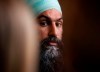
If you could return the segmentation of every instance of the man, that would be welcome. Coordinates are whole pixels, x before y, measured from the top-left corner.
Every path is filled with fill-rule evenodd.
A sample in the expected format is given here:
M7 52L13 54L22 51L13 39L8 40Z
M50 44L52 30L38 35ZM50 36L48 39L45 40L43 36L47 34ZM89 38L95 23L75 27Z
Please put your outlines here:
M40 34L40 42L41 40L40 48L41 52L40 53L40 61L39 72L62 72L62 66L63 68L62 63L63 65L62 58L62 52L61 54L62 47L62 43L61 39L62 41L63 25L62 12L60 6L58 2L58 0L28 0L28 3L31 7L32 5L32 8L36 15L37 21L38 19L38 23Z

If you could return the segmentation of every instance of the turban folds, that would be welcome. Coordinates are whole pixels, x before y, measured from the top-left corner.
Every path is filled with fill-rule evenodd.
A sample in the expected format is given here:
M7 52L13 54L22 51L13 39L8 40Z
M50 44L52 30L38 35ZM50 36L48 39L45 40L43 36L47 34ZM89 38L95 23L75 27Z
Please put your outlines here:
M59 4L58 0L27 0L27 2L32 8L36 15L37 16L43 12L50 9L55 9L59 11L61 13L62 13L61 8Z

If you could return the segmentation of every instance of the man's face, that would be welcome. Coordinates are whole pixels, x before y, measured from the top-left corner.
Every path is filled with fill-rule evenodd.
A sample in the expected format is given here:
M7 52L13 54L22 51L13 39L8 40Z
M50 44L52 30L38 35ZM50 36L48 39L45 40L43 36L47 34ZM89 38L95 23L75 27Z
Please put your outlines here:
M62 40L61 42L62 37L63 27L63 23L62 14L58 11L55 9L52 9L48 10L44 12L38 16L39 28L41 40L40 47L41 52L40 55L40 72L56 72L55 68L56 70L58 67L58 63L60 62L59 59L61 59L61 53L60 51L62 47Z
M48 10L44 12L40 15L39 15L38 19L39 25L39 29L41 36L40 35L41 39L42 40L50 36L51 35L56 37L61 40L62 39L62 35L63 29L62 31L63 26L63 22L62 15L60 12L55 9L52 9ZM54 45L52 44L54 43L50 42L51 45Z

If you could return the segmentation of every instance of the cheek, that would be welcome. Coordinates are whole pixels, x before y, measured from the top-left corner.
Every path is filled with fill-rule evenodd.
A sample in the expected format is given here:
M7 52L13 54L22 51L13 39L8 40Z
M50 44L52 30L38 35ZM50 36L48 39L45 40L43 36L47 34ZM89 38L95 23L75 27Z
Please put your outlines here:
M42 40L48 37L48 29L44 27L40 27L39 29L40 35L40 40Z
M63 29L61 28L59 29L58 30L58 38L61 39L62 39Z

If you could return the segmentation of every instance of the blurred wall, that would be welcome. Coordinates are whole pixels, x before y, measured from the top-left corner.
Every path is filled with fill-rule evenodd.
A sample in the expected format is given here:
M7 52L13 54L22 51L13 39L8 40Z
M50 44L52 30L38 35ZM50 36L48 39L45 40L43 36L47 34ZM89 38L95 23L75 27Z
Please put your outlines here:
M65 72L95 72L100 71L100 23L99 25L100 21L100 9L99 5L100 6L99 2L96 1L98 0L92 0L94 1L90 0L59 0L62 7L64 20L64 32L63 36L64 44L64 51L65 67Z

